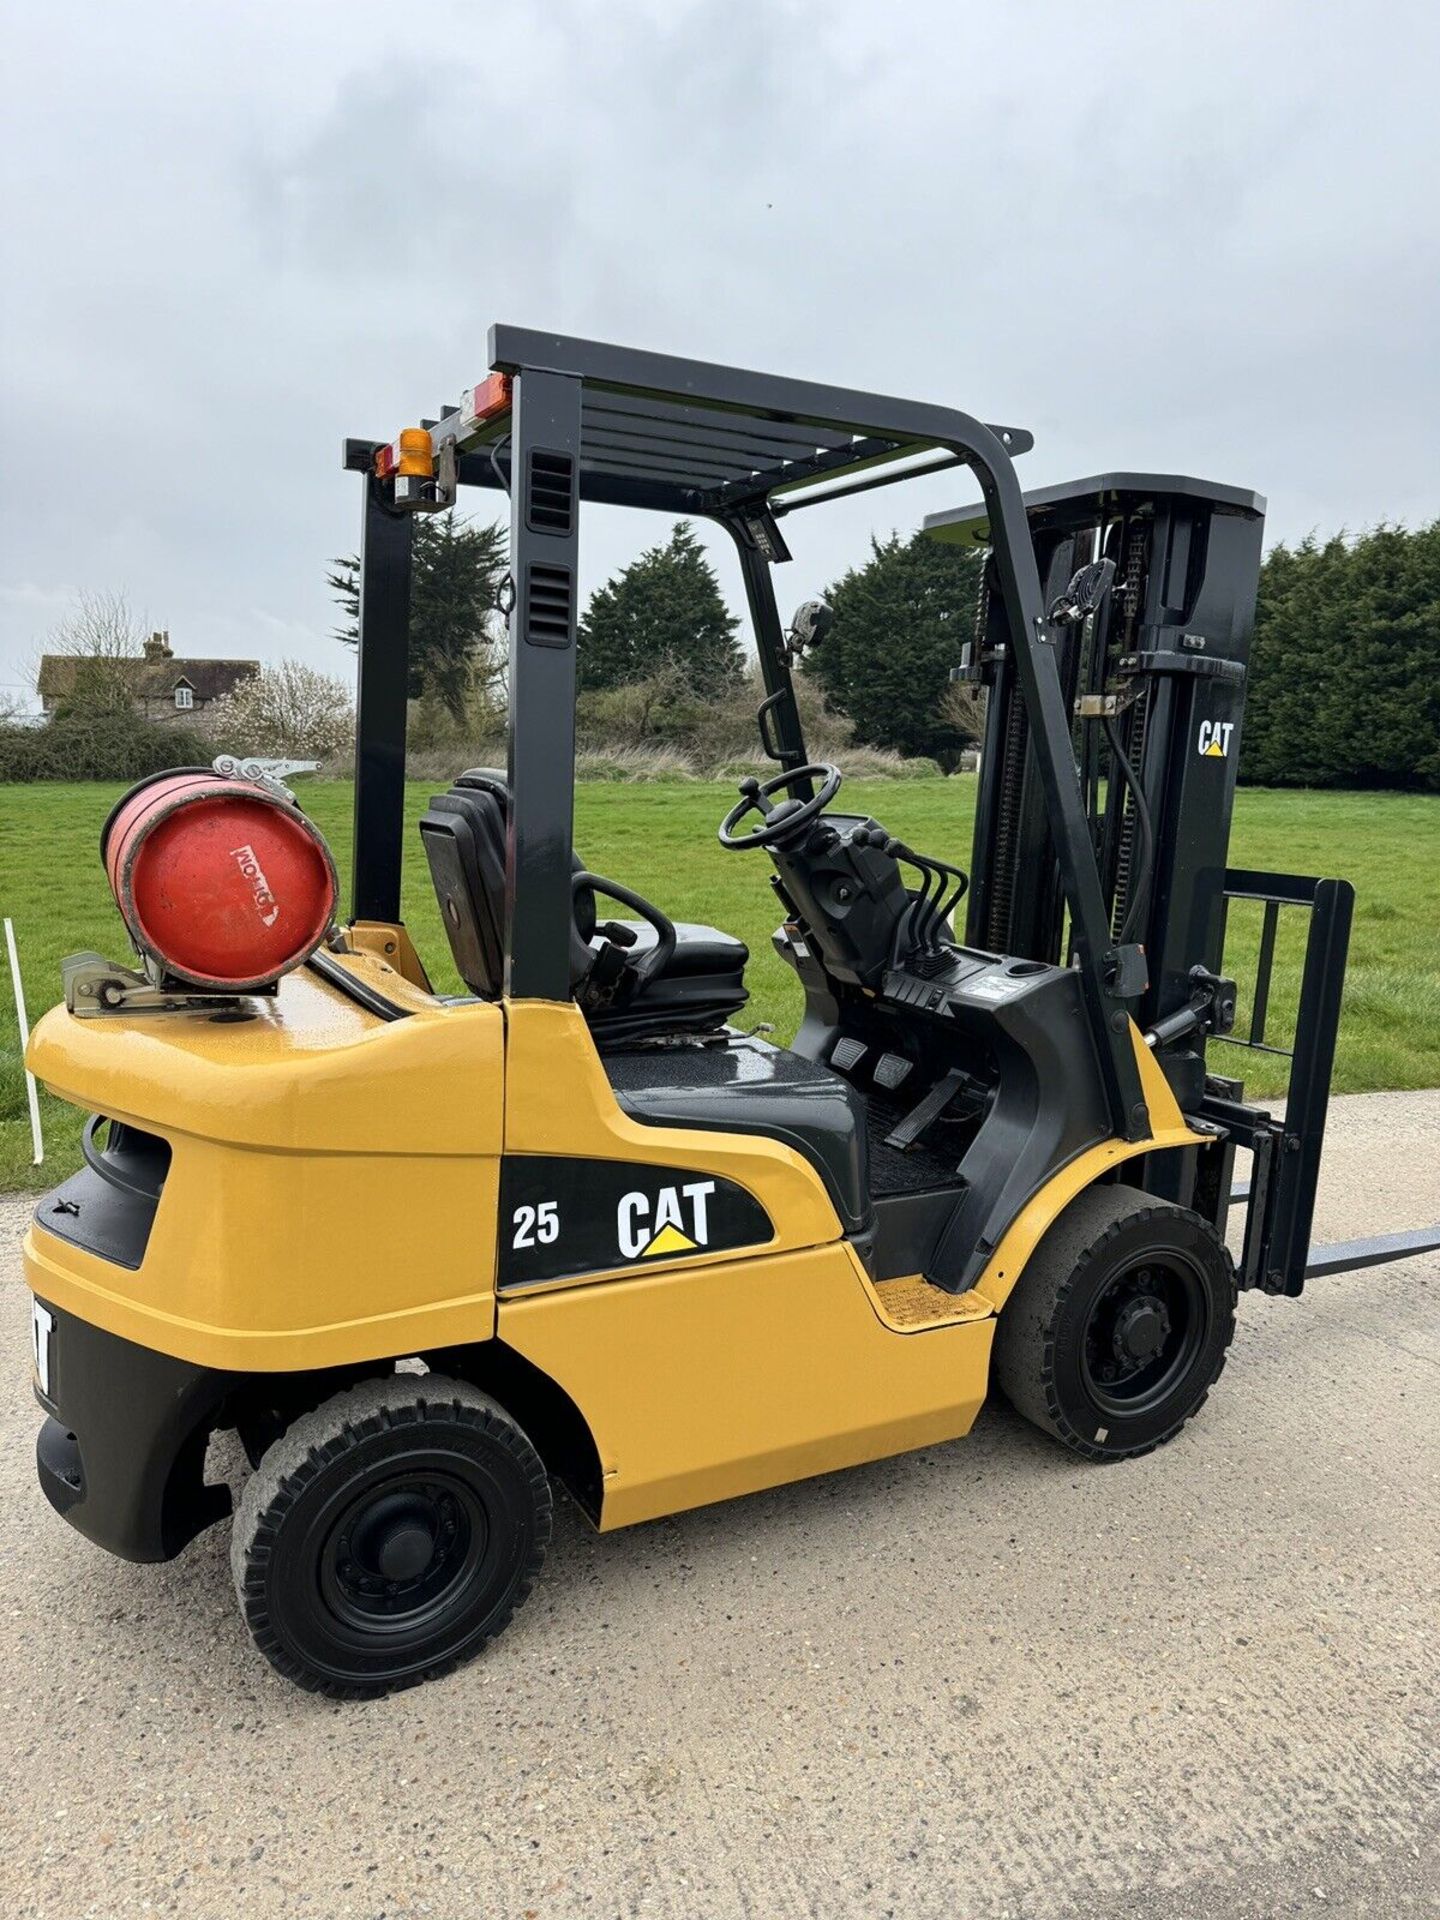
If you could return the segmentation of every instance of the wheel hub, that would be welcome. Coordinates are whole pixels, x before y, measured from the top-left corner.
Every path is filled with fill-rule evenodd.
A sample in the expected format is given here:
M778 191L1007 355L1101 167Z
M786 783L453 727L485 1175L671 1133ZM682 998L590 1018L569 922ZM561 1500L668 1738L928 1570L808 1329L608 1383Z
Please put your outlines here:
M429 1525L417 1519L402 1521L391 1526L377 1543L376 1560L380 1572L387 1580L402 1581L418 1578L429 1565L434 1551L435 1537Z
M1163 1349L1171 1331L1169 1314L1163 1301L1153 1294L1145 1291L1129 1301L1116 1317L1112 1339L1112 1348L1116 1361L1123 1367L1133 1368L1151 1362Z
M362 1502L342 1526L332 1548L335 1591L342 1606L364 1615L394 1618L428 1606L440 1599L463 1567L475 1536L471 1518L450 1486L418 1480Z

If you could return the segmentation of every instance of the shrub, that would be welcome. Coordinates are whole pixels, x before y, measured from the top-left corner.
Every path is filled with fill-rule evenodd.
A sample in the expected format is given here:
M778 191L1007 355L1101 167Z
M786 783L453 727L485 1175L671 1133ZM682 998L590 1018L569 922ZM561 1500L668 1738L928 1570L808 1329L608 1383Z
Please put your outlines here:
M646 678L581 693L577 701L576 778L587 781L737 780L750 772L767 778L777 770L761 749L755 713L765 696L758 668L752 663L743 680L722 696L705 701L695 693L681 667L668 663ZM486 705L477 706L471 730L453 722L437 702L424 700L411 704L407 741L407 774L413 779L450 782L463 769L476 766L505 767L507 755L503 715ZM942 771L934 760L851 744L851 723L828 705L822 688L802 677L795 685L807 750L813 758L837 761L849 777L906 779L935 776ZM355 766L352 751L327 759L324 772L331 777L351 777Z
M194 728L156 723L127 710L95 713L72 712L54 717L42 726L0 726L0 782L107 780L130 782L173 767L208 764L214 752L208 741Z
M680 752L664 746L581 749L576 755L576 778L583 781L647 782L693 780L699 777L692 762Z
M843 746L830 753L820 753L807 736L807 747L818 758L836 760L847 780L890 779L914 779L940 776L942 771L937 762L926 757L908 757L882 749ZM731 782L753 773L764 779L771 777L778 771L776 764L762 756L758 750L752 755L735 756L709 769L707 778Z
M580 695L577 705L577 737L582 747L604 754L616 748L668 745L699 768L752 759L764 765L757 727L757 710L766 696L758 668L752 663L743 678L722 694L706 698L696 690L680 665L669 661L648 676ZM813 682L797 680L796 692L808 751L817 758L837 758L847 750L852 730L849 721L829 707L822 689Z

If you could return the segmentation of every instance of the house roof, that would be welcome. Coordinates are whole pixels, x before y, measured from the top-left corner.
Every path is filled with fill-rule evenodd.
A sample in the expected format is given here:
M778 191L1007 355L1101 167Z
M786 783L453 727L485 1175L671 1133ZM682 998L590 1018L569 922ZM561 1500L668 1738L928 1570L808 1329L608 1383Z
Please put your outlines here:
M254 660L172 657L157 661L135 660L128 669L136 698L159 699L172 695L177 684L189 684L198 700L209 701L230 693L243 681L259 674L260 663ZM36 687L42 698L61 699L70 691L83 660L71 655L46 654L42 657Z

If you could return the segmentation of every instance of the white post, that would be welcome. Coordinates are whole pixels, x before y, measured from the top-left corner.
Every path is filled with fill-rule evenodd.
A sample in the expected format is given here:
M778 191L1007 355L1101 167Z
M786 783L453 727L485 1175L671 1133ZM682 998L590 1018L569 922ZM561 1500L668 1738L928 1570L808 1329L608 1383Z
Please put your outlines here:
M27 1014L13 923L8 917L3 921L14 994L22 1057L28 1048L29 1034ZM27 1068L24 1075L25 1079L34 1153L32 1165L42 1165L44 1150L36 1080Z

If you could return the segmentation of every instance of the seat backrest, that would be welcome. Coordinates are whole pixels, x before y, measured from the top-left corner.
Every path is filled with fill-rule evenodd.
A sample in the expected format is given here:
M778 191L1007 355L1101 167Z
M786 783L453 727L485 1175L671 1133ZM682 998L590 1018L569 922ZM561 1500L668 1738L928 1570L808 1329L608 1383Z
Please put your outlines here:
M484 794L451 794L435 796L419 824L443 922L457 970L468 989L484 998L497 998L503 987L504 821L494 797Z
M498 998L503 990L505 884L509 791L506 776L492 769L472 769L460 775L448 793L434 797L420 822L420 830L456 969L471 991L484 998ZM583 979L594 958L587 943L596 926L595 895L587 888L578 895L571 939L571 974L574 984Z

